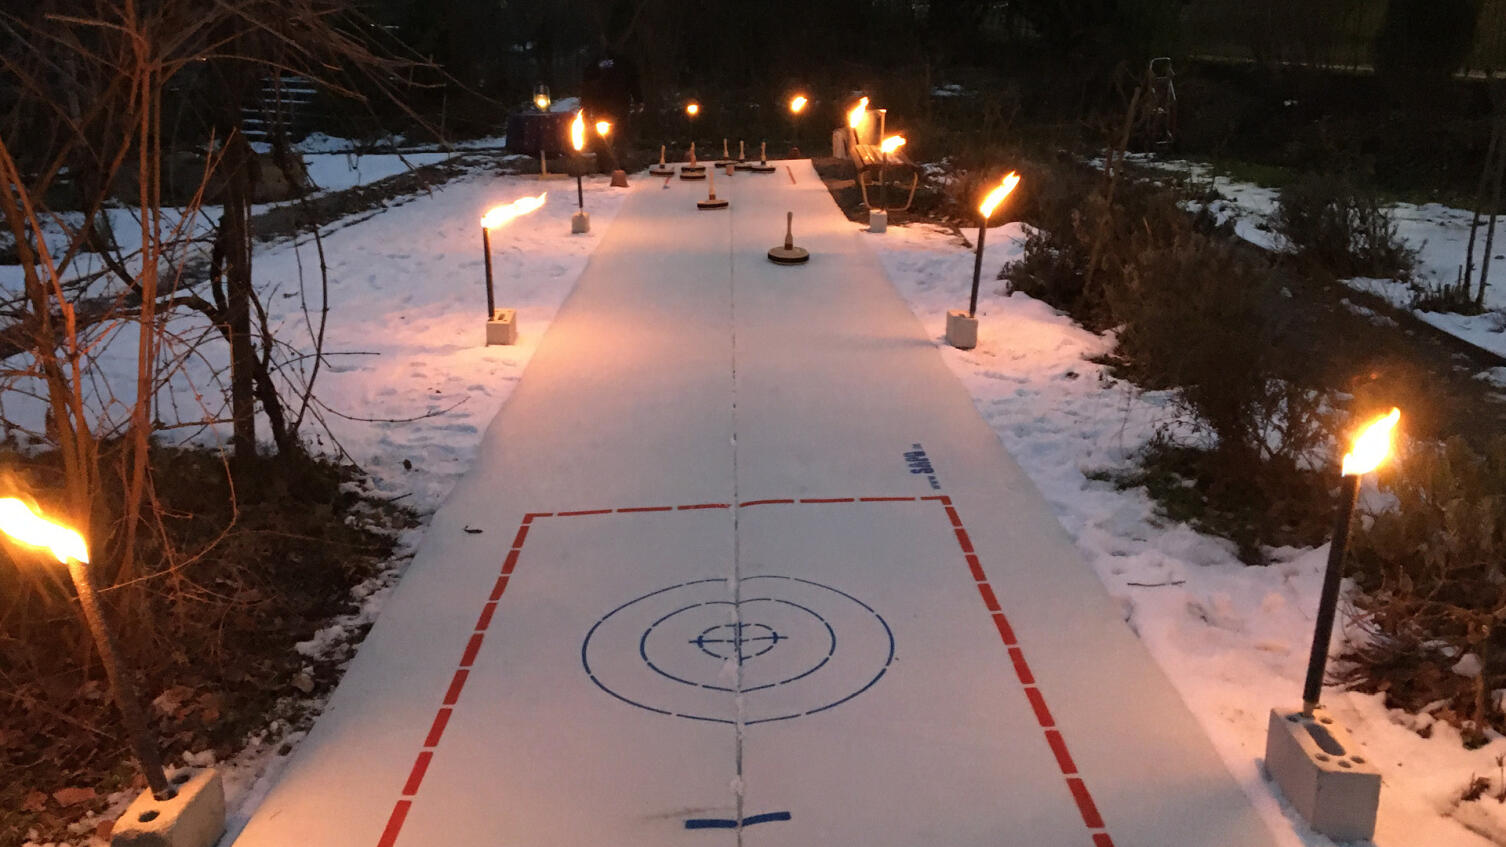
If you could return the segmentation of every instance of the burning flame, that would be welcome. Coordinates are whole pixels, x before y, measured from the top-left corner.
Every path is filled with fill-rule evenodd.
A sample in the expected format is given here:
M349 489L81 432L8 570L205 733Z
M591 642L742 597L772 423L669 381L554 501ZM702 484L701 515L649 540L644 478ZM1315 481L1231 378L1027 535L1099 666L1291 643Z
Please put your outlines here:
M688 116L692 117L696 117L700 111L700 107L698 103L691 101L685 106L685 110Z
M997 208L1019 183L1020 178L1016 172L1012 171L1002 179L1001 184L993 189L982 202L979 208L982 215L985 219L989 218L993 212Z
M549 95L541 92L534 96L534 104L539 111L547 111L551 101Z
M805 108L809 102L807 97L803 95L796 95L791 100L789 106L791 112L797 114L801 113Z
M0 498L0 530L22 545L48 549L60 563L67 563L72 560L88 564L89 556L86 543L78 532L68 527L48 520L35 512L22 501L16 498Z
M850 127L854 129L859 128L865 119L869 98L865 95L859 101L848 113L848 122Z
M883 140L881 144L881 151L886 155L891 154L907 143L906 137L895 135L897 136L891 136Z
M598 135L604 138L608 136L612 128L612 124L608 121L604 120L600 120L595 123L595 129Z
M585 124L583 114L583 110L579 110L571 125L571 142L574 149L578 152L583 150L585 143Z
M497 206L487 211L481 219L482 228L493 229L502 226L513 219L530 213L542 207L545 203L547 192L531 197L523 197L508 204Z
M1383 463L1391 450L1393 431L1400 418L1400 410L1394 407L1389 413L1370 422L1354 440L1351 452L1345 454L1342 461L1342 474L1346 476L1359 476L1375 470Z

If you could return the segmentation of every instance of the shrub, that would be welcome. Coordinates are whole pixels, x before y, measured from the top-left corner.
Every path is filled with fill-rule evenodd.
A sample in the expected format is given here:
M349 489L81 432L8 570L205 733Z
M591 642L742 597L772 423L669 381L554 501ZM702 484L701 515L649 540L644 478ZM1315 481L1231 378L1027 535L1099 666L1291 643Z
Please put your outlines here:
M1206 446L1189 447L1161 439L1141 459L1147 474L1170 473L1187 480L1201 497L1199 514L1177 516L1236 541L1246 562L1261 561L1260 544L1315 543L1321 538L1326 491L1310 460L1329 439L1323 394L1308 387L1305 359L1284 341L1289 328L1280 282L1272 265L1236 244L1190 232L1169 244L1146 248L1126 271L1124 284L1110 292L1114 313L1122 319L1118 350L1141 385L1178 388L1176 402L1210 438Z
M1413 445L1399 461L1381 471L1380 484L1395 499L1394 506L1369 515L1355 532L1350 549L1351 574L1361 591L1358 601L1371 637L1349 657L1355 663L1344 678L1363 690L1386 692L1388 705L1414 711L1441 700L1446 701L1445 714L1464 726L1467 743L1483 743L1485 728L1506 729L1506 720L1489 693L1506 685L1506 555L1506 436L1498 436L1481 455L1458 436L1443 444ZM1467 653L1478 657L1480 673L1468 674L1451 670Z
M1372 192L1363 191L1347 178L1324 174L1311 174L1295 180L1282 188L1273 222L1276 232L1298 256L1323 268L1340 278L1361 277L1410 279L1416 264L1416 254L1399 240L1395 224Z
M1044 301L1067 312L1089 329L1104 330L1123 322L1115 313L1109 293L1123 287L1126 276L1150 246L1167 243L1193 231L1193 220L1177 203L1178 195L1155 184L1120 180L1111 202L1103 181L1094 171L1057 169L1028 197L1027 219L1041 231L1027 238L1022 259L1006 267L1002 275L1012 289Z

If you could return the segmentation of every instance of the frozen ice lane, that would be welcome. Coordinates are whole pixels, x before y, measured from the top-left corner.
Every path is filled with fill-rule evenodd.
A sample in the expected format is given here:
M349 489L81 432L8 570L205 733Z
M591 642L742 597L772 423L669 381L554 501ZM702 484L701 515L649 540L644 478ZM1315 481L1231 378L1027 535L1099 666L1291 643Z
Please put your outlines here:
M1195 723L1024 475L1002 448L893 288L806 162L778 162L778 173L718 179L728 210L697 211L703 185L640 179L508 403L488 430L480 459L435 517L417 557L312 733L235 843L241 847L496 847L674 847L920 847L1257 847L1270 839ZM786 268L767 260L790 211L810 263Z

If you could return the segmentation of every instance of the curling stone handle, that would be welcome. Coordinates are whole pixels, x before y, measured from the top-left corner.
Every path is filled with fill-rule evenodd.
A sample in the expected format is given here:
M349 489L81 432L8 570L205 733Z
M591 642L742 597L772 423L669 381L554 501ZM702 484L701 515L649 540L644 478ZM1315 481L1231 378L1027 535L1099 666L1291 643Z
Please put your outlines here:
M789 250L793 249L792 225L793 213L794 212L790 211L787 214L787 231L784 245L784 249Z

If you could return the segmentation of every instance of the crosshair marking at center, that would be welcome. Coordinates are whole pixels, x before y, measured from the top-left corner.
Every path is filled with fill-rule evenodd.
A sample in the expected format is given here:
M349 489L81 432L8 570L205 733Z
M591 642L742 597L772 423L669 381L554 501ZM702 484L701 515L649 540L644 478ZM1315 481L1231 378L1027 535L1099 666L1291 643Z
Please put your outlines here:
M749 659L764 655L774 648L780 641L788 639L766 624L758 623L734 623L709 627L690 642L712 657L725 660L736 654L739 664ZM707 645L732 645L732 650L721 650ZM708 637L716 634L723 637Z

